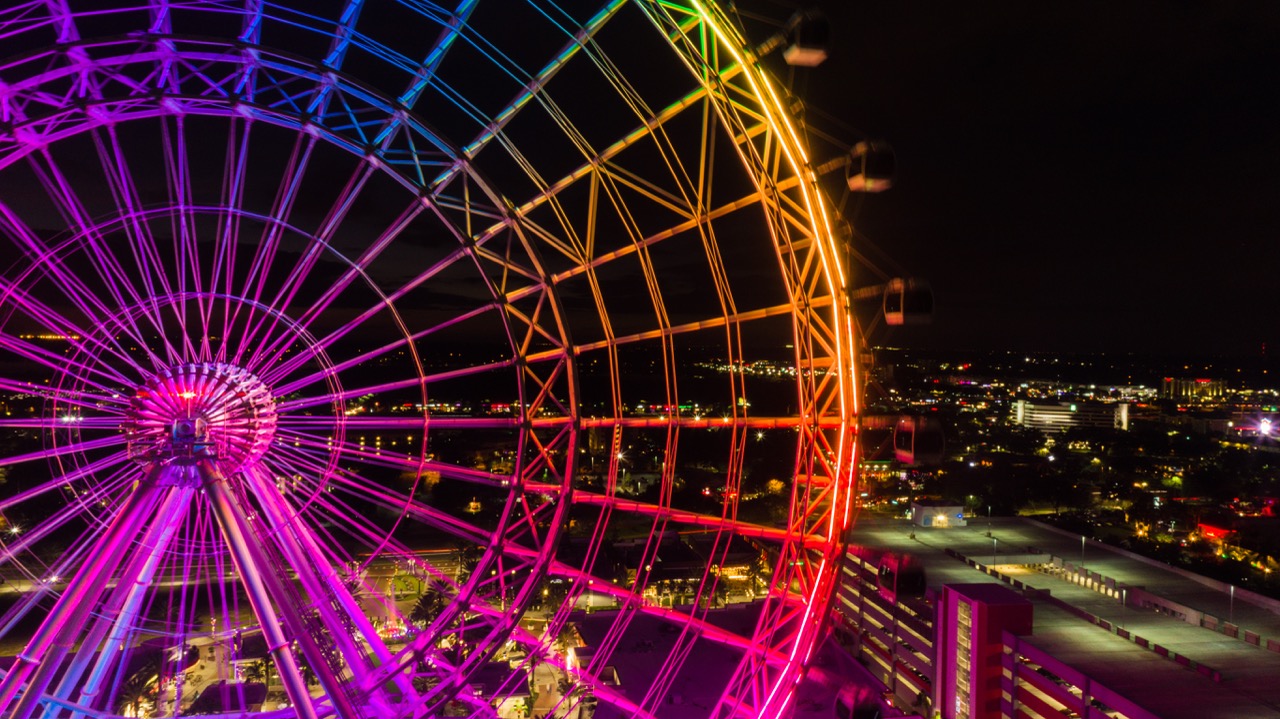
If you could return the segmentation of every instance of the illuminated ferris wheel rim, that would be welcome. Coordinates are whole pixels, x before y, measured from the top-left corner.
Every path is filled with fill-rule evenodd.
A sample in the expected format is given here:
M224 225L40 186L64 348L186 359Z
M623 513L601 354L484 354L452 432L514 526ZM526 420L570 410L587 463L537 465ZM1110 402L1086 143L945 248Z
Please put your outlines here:
M224 44L220 49L216 41L159 34L139 40L111 41L108 45L124 47L130 42L158 48L172 42L174 49L95 58L94 70L125 67L134 63L160 65L179 57L208 64L227 63L245 70L262 68L297 73L292 79L315 83L364 101L430 143L442 157L427 161L420 157L411 162L413 176L389 159L389 154L356 142L320 117L285 111L240 94L214 98L197 92L130 97L116 108L110 98L85 100L69 111L83 113L82 117L38 118L15 124L15 135L39 136L39 141L6 150L1 166L14 162L22 152L36 152L40 147L89 130L146 118L191 115L239 116L305 132L358 157L364 157L378 170L392 176L405 187L421 193L424 206L437 201L460 170L487 193L492 207L501 217L488 233L480 233L477 243L505 228L521 234L523 211L541 202L537 197L518 207L509 206L470 166L468 158L501 132L471 143L471 152L451 151L414 113L382 98L333 70L295 60L282 53L272 53L266 48ZM822 206L797 137L762 71L739 56L740 67L736 71L749 79L749 84L759 95L770 127L794 176L789 187L798 188L809 220L815 223L812 240L820 253L829 297L841 297L841 274ZM852 376L834 371L832 381L839 383L838 408L816 408L800 417L795 427L845 436L850 433L855 394ZM824 561L829 561L847 518L847 499L841 498L846 512L830 511L821 533L802 524L778 534L798 536L801 546L826 547ZM835 367L851 366L852 328L839 302L829 302L833 361ZM803 605L801 625L811 629L819 625L823 593L828 593L834 567L824 567L816 573L822 581L813 584ZM695 3L685 23L702 22L721 40L741 44L715 9ZM820 459L845 467L852 463L851 448L842 441L830 449L819 450ZM790 641L791 654L782 658L770 652L770 661L781 660L793 667L803 662L811 640ZM11 108L14 97L27 92L34 94L38 83L16 83L3 89L7 108ZM757 190L763 196L784 193L767 174ZM65 47L67 55L105 46L78 40ZM70 78L84 70L69 68L51 72L45 80ZM561 488L566 498L572 494L571 472L565 471ZM614 3L596 17L602 22L624 4ZM576 405L570 404L572 423L585 424ZM572 374L575 351L564 358L566 372ZM713 87L715 80L701 91L711 96L724 88ZM560 566L554 569L571 573L573 568ZM438 170L434 176L424 171L424 167ZM607 352L615 345L596 345ZM727 112L719 103L715 105L717 112ZM184 42L204 50L187 49ZM544 283L554 284L545 272ZM615 418L614 427L623 425L619 418ZM835 492L843 491L836 481Z

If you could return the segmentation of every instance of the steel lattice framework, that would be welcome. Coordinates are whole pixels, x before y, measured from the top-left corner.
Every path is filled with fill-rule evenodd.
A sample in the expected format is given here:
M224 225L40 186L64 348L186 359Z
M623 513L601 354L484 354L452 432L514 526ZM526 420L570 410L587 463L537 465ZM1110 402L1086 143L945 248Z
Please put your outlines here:
M518 699L561 715L771 717L784 714L825 623L853 498L857 388L846 277L811 163L787 103L724 8L709 0L360 1L46 0L0 9L0 235L6 267L0 275L0 570L5 581L0 630L0 708L10 717L253 715L288 717L511 716Z

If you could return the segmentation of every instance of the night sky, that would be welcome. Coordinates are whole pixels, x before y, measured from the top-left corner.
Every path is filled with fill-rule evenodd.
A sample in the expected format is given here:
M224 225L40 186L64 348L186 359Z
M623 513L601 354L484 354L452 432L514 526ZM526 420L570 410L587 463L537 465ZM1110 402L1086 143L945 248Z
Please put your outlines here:
M833 22L834 46L827 65L795 74L796 93L842 122L850 143L863 137L886 138L897 150L898 172L893 190L864 198L853 219L858 230L902 267L885 270L928 278L934 287L938 309L932 326L896 329L873 338L878 342L917 347L1257 356L1266 341L1272 356L1280 355L1280 324L1273 316L1280 256L1280 30L1280 4L1268 2L884 3L829 1L821 5Z

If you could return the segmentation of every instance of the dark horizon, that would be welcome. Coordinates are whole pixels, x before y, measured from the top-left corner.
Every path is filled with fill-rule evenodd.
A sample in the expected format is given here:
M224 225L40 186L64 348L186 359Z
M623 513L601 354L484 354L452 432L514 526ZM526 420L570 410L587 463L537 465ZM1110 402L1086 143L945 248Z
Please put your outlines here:
M832 22L833 44L827 64L793 74L794 91L810 105L812 122L852 143L865 138L885 139L898 156L894 186L885 192L847 201L857 234L890 258L883 271L929 279L935 292L936 314L931 326L895 328L872 338L875 343L918 346L1257 355L1263 346L1280 347L1280 327L1267 320L1274 270L1279 264L1280 196L1280 113L1265 98L1280 82L1280 6L1255 2L1178 5L1152 2L1092 3L1045 7L1010 3L939 7L820 3Z

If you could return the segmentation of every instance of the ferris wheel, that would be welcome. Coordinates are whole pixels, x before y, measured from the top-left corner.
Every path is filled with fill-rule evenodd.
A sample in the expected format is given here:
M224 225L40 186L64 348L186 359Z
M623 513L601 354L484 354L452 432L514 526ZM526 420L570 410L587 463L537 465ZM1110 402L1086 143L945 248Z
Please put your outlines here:
M787 712L825 624L852 506L858 392L847 276L803 138L779 90L724 7L710 0L500 1L40 0L0 9L0 464L0 713L6 717L227 716L314 717L776 717Z

